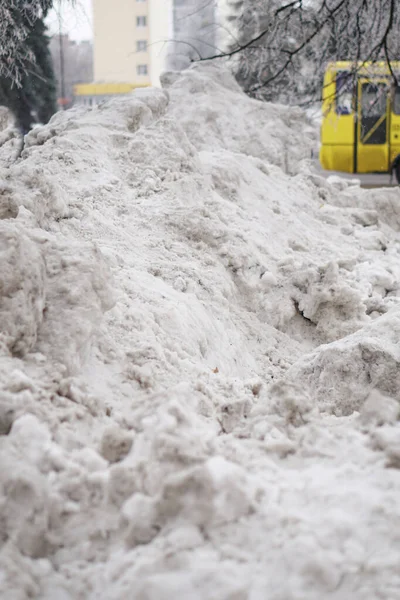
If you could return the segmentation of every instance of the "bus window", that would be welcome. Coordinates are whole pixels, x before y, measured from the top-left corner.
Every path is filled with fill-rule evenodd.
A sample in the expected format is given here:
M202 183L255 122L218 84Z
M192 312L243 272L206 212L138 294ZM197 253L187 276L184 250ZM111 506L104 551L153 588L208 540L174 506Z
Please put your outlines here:
M387 109L387 97L388 89L386 83L379 83L375 84L369 83L364 83L362 86L362 100L361 105L362 115L365 117L379 117L385 114Z
M339 71L336 76L336 113L339 115L348 115L352 113L352 97L353 99L352 88L351 73L347 71Z
M385 144L387 139L387 102L389 89L387 83L372 83L368 82L361 85L361 120L360 140L363 145L374 145Z
M394 114L399 115L400 115L400 87L396 87L395 90L393 102L393 110Z

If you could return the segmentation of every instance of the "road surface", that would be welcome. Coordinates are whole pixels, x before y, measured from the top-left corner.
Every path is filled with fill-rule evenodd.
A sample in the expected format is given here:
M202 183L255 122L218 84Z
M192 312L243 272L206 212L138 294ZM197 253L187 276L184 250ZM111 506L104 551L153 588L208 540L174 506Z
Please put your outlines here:
M398 185L395 177L391 178L389 174L353 174L330 171L323 170L319 164L320 163L316 163L317 172L326 178L330 176L335 175L345 179L355 180L359 180L361 183L361 187L369 189L371 188L390 187L395 187Z

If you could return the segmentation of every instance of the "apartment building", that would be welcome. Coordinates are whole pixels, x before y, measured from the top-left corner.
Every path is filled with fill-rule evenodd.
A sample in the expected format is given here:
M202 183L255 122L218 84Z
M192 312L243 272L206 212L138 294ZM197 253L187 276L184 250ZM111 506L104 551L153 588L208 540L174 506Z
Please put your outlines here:
M217 51L221 28L217 21L219 6L230 0L207 0L202 3L196 0L92 0L93 8L94 54L94 83L75 86L75 97L77 101L92 105L100 102L109 97L128 93L136 87L152 85L158 87L160 75L166 68L179 70L188 66L191 60L212 55Z
M93 8L94 54L94 83L75 86L75 95L78 101L91 105L111 95L119 95L137 87L152 85L159 86L159 77L165 66L165 58L168 46L168 41L172 39L172 0L92 0Z

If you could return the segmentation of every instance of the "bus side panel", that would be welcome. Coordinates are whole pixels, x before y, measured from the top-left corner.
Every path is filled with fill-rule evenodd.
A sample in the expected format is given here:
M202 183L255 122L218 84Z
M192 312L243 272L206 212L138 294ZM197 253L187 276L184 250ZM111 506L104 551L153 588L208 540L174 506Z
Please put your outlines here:
M390 165L392 165L394 161L400 154L400 116L392 112L391 116L390 139Z
M321 138L322 144L335 145L335 144L342 145L354 145L354 138L355 134L354 127L354 115L337 115L332 108L331 111L324 117L321 132Z
M323 117L321 129L321 141L320 160L322 167L326 169L353 173L354 168L354 148L355 137L354 114L345 114L341 115L337 114L335 98L336 92L336 70L327 71L324 82L323 103Z
M396 159L400 154L400 144L396 145L392 145L390 149L390 165L394 165L393 164Z
M368 147L368 153L364 153L364 148L360 146L358 153L357 173L388 173L388 145L382 146Z
M322 145L320 152L320 163L325 170L328 170L344 172L353 173L354 165L354 146L350 145Z

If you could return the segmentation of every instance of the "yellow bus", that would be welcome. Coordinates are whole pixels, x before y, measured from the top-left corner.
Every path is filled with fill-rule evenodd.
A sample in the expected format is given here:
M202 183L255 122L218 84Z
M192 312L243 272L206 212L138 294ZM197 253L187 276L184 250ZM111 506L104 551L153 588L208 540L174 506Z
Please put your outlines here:
M320 161L323 169L351 173L394 173L400 184L400 87L396 86L388 65L384 62L355 64L350 62L343 61L329 64L325 72L323 90ZM400 62L391 62L391 67L400 83Z

